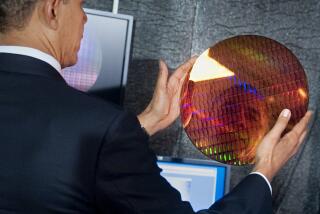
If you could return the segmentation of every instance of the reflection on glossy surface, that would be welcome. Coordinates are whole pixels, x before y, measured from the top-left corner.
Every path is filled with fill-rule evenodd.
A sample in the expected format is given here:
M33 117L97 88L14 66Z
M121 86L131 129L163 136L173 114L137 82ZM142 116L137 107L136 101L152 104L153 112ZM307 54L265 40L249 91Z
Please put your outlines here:
M230 76L234 76L234 73L224 66L222 65L214 59L209 56L209 49L202 54L200 56L193 66L193 72L190 73L190 78L188 79L194 81L192 82L197 82L207 80L211 80ZM214 69L214 72L211 70Z
M241 165L254 163L256 148L263 137L271 128L277 119L282 109L288 108L292 111L292 116L286 132L290 130L306 112L308 104L308 89L306 77L303 68L295 56L287 48L275 41L261 36L238 36L223 41L208 49L198 58L184 84L181 99L181 117L183 126L190 139L199 150L212 159L225 163L235 165Z

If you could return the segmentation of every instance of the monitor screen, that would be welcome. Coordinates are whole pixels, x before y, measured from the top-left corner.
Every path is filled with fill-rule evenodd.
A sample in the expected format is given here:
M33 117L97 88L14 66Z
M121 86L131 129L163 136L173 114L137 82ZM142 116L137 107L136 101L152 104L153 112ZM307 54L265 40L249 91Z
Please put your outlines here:
M197 211L208 208L216 201L222 197L229 191L230 175L230 166L225 165L214 161L199 160L185 159L175 159L163 157L158 157L158 165L162 170L161 175L175 188L180 192L183 201L189 201L194 210Z
M122 104L125 85L126 85L132 33L133 17L128 15L116 14L96 10L84 9L88 17L88 20L85 26L83 38L81 43L81 47L78 54L78 60L77 64L71 67L63 69L62 75L68 84L76 89L94 94L104 99L114 102L118 104Z

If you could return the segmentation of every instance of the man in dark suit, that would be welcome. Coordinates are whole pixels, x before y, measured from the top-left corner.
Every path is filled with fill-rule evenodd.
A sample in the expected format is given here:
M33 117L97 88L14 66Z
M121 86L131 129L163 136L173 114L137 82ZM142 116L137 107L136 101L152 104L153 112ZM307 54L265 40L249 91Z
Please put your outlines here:
M0 213L144 213L179 213L183 214L194 213L188 202L182 202L179 193L175 190L161 177L154 153L147 147L148 136L166 127L176 119L179 113L178 102L183 78L193 64L194 58L176 70L174 74L168 78L168 70L164 63L160 61L160 73L153 98L146 110L137 117L111 104L89 96L68 86L59 73L62 67L66 67L76 63L86 17L82 9L82 0L1 0L0 5L0 168ZM281 134L290 119L290 110L283 110L274 128L265 136L258 149L254 172L248 176L226 196L206 210L198 213L271 213L271 188L269 183L277 172L298 149L306 134L306 127L311 114L310 112L296 125L292 131L281 138Z

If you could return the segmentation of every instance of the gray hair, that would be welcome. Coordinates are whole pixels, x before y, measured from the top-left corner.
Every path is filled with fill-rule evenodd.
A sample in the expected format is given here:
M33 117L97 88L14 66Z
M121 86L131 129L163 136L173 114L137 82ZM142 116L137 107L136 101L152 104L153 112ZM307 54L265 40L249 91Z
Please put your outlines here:
M34 10L36 3L40 0L1 0L0 3L0 33L5 33L9 31L14 29L19 30L24 28L25 26L29 21Z
M30 20L30 19L35 8L36 4L43 0L0 0L0 33L5 33L13 29L20 30L22 30ZM68 4L71 0L63 0L62 3L64 4Z

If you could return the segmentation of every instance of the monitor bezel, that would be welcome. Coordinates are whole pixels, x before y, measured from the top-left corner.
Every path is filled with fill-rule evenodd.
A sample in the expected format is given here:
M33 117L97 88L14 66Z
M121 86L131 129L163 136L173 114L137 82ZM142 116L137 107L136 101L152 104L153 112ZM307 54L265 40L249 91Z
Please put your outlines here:
M125 47L123 63L121 80L120 91L120 95L119 99L120 101L119 105L123 105L128 75L130 58L131 56L131 49L133 34L133 29L134 17L129 15L120 14L118 13L116 14L111 12L92 9L86 8L84 8L85 13L87 14L106 17L117 19L124 20L128 22L127 26ZM87 92L90 93L90 90Z

